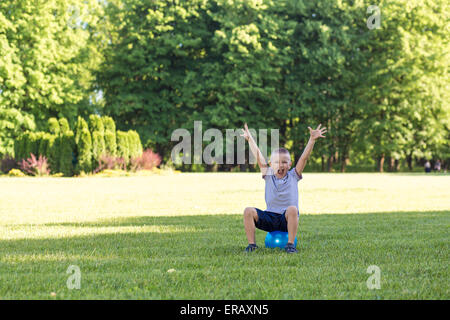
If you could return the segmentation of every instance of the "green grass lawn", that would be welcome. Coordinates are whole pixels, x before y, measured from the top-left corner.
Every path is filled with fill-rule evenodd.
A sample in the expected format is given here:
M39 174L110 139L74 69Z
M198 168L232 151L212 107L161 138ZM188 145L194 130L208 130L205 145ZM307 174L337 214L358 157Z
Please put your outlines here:
M300 224L298 232L298 254L289 255L277 249L264 249L265 232L257 230L257 242L262 249L250 254L243 253L246 243L241 214L247 205L264 209L264 182L258 173L184 173L164 176L111 178L0 178L0 299L450 299L449 272L450 175L398 174L320 174L306 173L300 184ZM381 290L368 290L366 282L371 275L365 272L373 264L381 269ZM79 266L81 273L81 289L67 289L66 281L72 275L65 273L70 265Z

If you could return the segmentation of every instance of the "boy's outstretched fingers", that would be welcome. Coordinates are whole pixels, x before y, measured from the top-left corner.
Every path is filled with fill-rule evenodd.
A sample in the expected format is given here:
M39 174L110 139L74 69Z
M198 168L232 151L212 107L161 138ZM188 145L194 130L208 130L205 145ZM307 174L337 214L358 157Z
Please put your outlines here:
M325 138L324 133L328 131L327 130L326 127L322 128L320 123L316 130L314 130L310 127L308 126L310 133L314 140L316 140L318 138Z

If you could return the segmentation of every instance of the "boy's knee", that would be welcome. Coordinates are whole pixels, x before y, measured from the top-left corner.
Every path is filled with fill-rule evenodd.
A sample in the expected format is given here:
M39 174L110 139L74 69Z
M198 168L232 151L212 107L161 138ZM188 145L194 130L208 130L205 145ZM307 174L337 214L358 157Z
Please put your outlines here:
M255 208L251 207L247 207L246 209L245 207L244 213L244 217L250 217L255 218L256 215L257 217L257 212Z
M286 210L286 218L290 218L290 217L294 218L298 218L298 210L296 206L289 206Z

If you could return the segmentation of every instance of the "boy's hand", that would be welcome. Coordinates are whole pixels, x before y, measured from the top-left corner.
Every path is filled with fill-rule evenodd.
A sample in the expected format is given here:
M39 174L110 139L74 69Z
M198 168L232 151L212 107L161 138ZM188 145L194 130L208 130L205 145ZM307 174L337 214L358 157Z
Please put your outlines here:
M250 137L250 132L249 132L247 124L245 123L244 125L243 134L239 135L243 137L248 141Z
M310 127L308 127L308 128L310 132L310 138L313 140L317 140L319 138L325 138L325 136L323 134L327 132L326 128L325 127L321 129L321 124L319 124L319 126L314 130Z

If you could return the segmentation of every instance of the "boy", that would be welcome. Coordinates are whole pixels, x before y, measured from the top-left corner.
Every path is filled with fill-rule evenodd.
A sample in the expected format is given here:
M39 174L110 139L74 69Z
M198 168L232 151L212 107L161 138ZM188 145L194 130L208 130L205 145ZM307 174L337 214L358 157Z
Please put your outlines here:
M245 124L242 135L249 143L250 149L257 160L258 165L261 169L262 177L265 181L265 199L267 207L266 212L253 207L247 207L244 211L244 226L248 242L246 252L251 252L258 248L255 242L255 229L257 228L268 232L277 231L281 231L288 232L288 242L284 250L289 253L294 253L298 252L294 245L294 242L297 231L299 218L298 193L298 181L302 179L302 172L310 155L316 140L320 138L324 138L323 134L327 132L326 128L321 128L321 124L314 130L308 127L310 134L310 138L303 153L294 168L290 170L291 164L291 158L288 150L281 148L273 151L270 158L270 167L267 163Z

